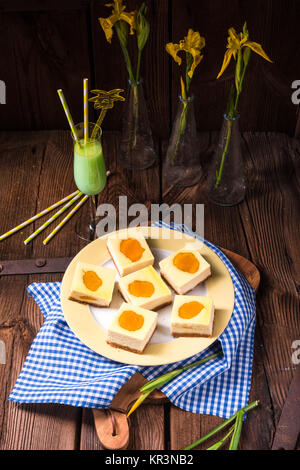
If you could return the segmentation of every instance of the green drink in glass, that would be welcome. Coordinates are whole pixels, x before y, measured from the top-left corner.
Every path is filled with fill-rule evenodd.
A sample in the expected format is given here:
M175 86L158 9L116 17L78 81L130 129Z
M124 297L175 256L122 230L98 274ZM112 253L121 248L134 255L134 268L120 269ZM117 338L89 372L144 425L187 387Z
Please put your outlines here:
M96 221L97 195L105 188L107 176L101 141L102 131L100 127L92 123L88 124L88 137L86 143L84 137L84 124L80 123L75 126L77 136L77 140L73 139L74 143L74 178L77 188L83 193L90 196L88 206L88 214L84 215L89 219L86 221L80 219L76 226L76 232L79 237L87 241L94 240Z
M78 124L76 127L78 141L74 141L74 177L77 188L83 193L89 195L94 196L100 193L104 188L106 184L106 171L101 142L101 136L102 132L100 127L95 128L95 124L89 123L89 136L90 136L85 144L83 133L83 124Z

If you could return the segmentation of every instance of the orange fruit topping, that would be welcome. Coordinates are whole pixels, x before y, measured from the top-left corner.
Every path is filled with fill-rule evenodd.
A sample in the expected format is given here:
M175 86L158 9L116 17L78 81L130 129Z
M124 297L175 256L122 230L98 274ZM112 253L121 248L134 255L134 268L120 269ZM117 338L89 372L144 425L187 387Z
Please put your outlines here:
M151 282L147 281L145 281L135 280L128 285L128 289L130 293L136 297L151 297L155 291L154 286Z
M184 319L191 319L198 315L204 307L200 302L196 301L193 301L182 304L179 309L178 312L179 317L183 318Z
M142 327L144 323L144 317L141 315L136 313L136 312L130 310L126 310L124 311L123 311L119 318L119 325L123 328L129 331L136 331L142 328Z
M176 267L182 271L187 272L192 274L197 272L199 268L199 262L195 255L193 253L189 252L181 252L183 253L178 253L173 259L173 263Z
M102 284L102 281L100 277L93 271L85 271L83 275L83 282L84 284L89 290L94 292L98 290L99 286L100 288Z
M123 254L129 259L133 262L140 260L145 250L141 245L139 241L133 238L129 238L121 241L120 246L120 250L122 254Z

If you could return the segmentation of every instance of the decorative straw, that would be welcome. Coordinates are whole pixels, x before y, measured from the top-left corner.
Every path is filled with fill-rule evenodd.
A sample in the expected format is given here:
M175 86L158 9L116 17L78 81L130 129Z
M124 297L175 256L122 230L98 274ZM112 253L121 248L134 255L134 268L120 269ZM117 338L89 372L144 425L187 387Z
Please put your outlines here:
M82 192L78 191L77 195L73 198L64 206L47 221L34 232L24 241L25 246L26 245L31 241L47 227L55 220L66 210L78 199L82 196Z
M87 145L88 139L88 80L86 77L83 81L83 97L84 117L84 141L85 145Z
M79 143L79 140L76 131L75 126L68 107L66 100L63 93L62 89L58 89L57 92L61 101L62 105L64 110L69 124L75 141Z
M5 239L36 220L54 209L62 204L75 196L79 192L78 190L67 196L61 200L50 206L34 216L12 229L0 236L0 241L4 240Z
M89 196L87 195L85 195L79 202L68 214L55 228L46 238L43 242L44 245L46 245L56 234L62 227L65 223L67 223L70 219L83 204L85 203Z

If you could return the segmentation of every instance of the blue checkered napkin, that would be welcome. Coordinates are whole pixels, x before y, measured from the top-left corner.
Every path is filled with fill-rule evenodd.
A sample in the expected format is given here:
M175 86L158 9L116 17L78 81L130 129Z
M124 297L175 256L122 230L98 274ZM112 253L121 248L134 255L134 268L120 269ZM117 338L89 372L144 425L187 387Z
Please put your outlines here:
M200 366L187 370L161 389L172 403L185 410L197 413L211 414L226 418L247 404L251 380L253 345L256 309L255 304L255 292L245 279L233 266L223 253L213 244L203 241L223 260L229 271L233 281L235 292L235 301L234 310L229 324L217 341L203 352L181 362L163 366L145 367L122 364L103 357L86 347L72 332L65 321L60 302L60 283L33 283L27 289L28 295L32 296L39 306L45 317L45 322L34 340L14 388L8 400L23 403L55 403L94 408L107 408L122 385L135 373L139 370L149 381L168 371L193 362L218 351L223 351L223 356ZM172 226L172 228L194 235L187 226Z

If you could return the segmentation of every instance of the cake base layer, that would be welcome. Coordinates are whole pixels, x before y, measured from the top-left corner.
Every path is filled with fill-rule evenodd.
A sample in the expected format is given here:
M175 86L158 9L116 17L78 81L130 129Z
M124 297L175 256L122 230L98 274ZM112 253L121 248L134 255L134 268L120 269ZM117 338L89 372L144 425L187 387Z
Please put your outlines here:
M89 301L89 302L77 299L74 297L70 296L69 295L68 300L74 301L80 303L84 305L90 305L101 308L102 307L109 307L109 303L101 304L100 304L96 302Z

